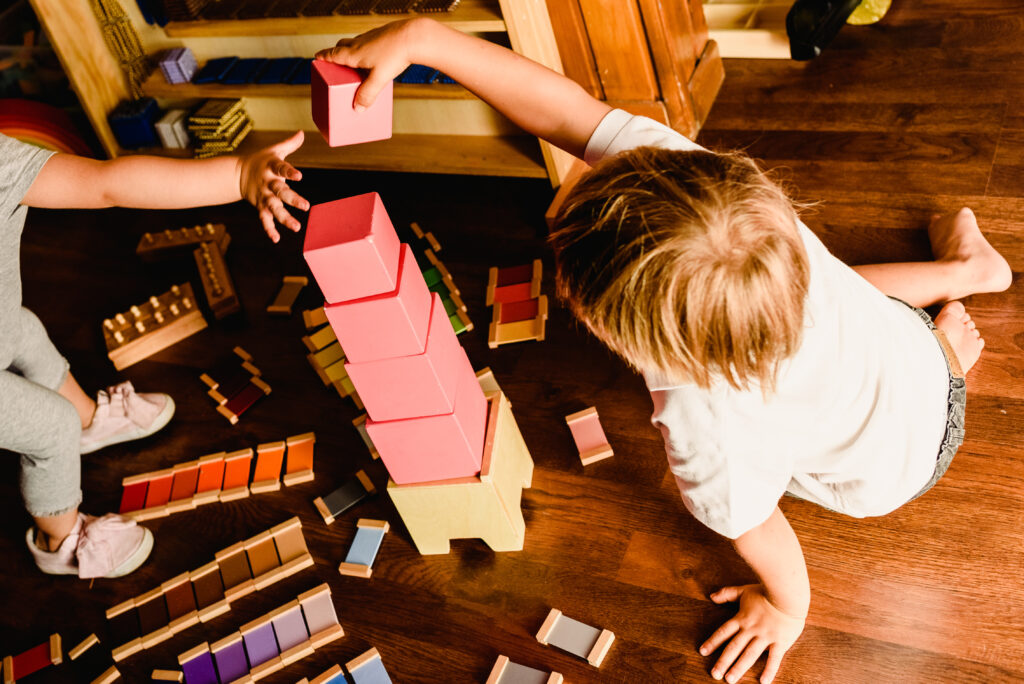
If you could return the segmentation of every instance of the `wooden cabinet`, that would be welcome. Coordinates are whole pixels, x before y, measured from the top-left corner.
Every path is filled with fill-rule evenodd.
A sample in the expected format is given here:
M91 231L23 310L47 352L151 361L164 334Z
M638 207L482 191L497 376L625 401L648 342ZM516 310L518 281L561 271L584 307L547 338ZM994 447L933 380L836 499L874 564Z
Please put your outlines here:
M453 12L430 15L460 31L494 37L524 55L579 81L601 100L665 121L685 134L695 134L721 79L721 60L708 58L707 36L699 0L618 2L605 0L463 0ZM299 128L312 133L292 159L298 166L549 178L556 186L572 164L570 156L527 135L466 90L456 85L396 85L393 139L345 148L328 148L312 123L306 85L168 85L157 70L143 85L143 91L165 106L191 105L207 97L243 97L257 129L243 142L243 150L270 143ZM168 47L189 46L200 62L220 56L261 57L309 56L343 36L356 35L404 15L369 15L174 22L161 29L145 24L133 0L120 0L147 53L154 54ZM117 63L108 50L88 0L32 0L105 151L111 156L123 155L106 122L107 113L130 94ZM714 71L714 89L707 87L692 95L695 76ZM714 61L717 71L701 67Z

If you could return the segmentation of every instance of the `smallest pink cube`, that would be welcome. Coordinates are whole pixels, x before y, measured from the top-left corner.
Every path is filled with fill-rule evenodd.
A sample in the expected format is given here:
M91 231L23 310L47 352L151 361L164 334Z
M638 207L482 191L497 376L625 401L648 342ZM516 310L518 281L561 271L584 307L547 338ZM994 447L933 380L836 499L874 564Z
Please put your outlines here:
M351 68L320 60L313 60L311 77L311 96L312 118L330 147L334 147L387 139L392 138L393 86L391 82L379 93L373 105L358 113L354 108L355 93L365 78L360 72Z
M596 408L592 407L565 417L580 454L581 462L585 466L613 455L613 451L608 442L599 420Z

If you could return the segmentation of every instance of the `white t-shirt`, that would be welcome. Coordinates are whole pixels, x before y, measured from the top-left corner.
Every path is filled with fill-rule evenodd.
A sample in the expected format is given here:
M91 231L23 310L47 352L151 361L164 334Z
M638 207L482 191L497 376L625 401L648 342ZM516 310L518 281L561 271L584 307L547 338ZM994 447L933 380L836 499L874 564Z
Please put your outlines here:
M688 510L703 523L725 537L735 538L768 519L785 491L854 517L885 515L905 503L930 481L946 425L948 378L946 362L936 338L916 313L902 303L890 299L836 258L802 222L797 222L811 268L804 327L800 349L780 367L776 392L765 400L759 388L739 392L723 382L707 390L692 384L672 384L654 372L644 373L654 404L653 424L663 432L670 466ZM704 149L678 133L650 119L614 110L603 119L588 142L584 160L590 163L642 145L681 150Z

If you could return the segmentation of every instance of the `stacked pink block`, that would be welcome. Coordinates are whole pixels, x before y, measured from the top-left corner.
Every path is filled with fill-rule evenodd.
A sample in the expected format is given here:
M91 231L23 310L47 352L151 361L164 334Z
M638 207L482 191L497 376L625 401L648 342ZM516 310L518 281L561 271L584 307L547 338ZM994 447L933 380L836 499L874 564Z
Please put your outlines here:
M409 246L400 243L379 196L375 192L313 206L310 211L303 254L325 297L327 317L347 357L346 369L369 414L365 426L392 479L399 485L474 476L480 471L486 425L487 403L471 365L454 332L439 295L430 293Z

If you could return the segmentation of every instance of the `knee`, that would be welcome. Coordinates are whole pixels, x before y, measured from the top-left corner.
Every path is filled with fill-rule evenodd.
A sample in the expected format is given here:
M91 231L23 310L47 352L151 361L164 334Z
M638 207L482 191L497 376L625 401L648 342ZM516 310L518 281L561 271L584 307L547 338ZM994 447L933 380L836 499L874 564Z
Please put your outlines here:
M45 422L48 428L39 444L39 451L35 453L25 454L31 457L48 459L65 457L69 455L77 456L80 450L81 422L80 416L71 402L57 395L56 400L51 402Z

